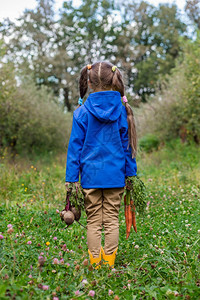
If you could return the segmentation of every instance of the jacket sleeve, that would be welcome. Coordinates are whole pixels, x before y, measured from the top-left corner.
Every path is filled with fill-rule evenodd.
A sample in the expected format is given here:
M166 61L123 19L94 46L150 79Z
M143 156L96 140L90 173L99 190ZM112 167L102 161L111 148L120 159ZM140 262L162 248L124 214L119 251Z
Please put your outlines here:
M68 182L75 182L79 181L80 161L80 157L85 137L85 131L84 127L77 119L74 111L73 116L72 128L68 146L67 157L66 168L66 172L65 181Z
M122 144L124 150L125 156L125 177L130 176L137 176L137 167L136 158L132 158L131 146L129 144L129 148L127 150L128 144L128 126L126 110L124 106L123 111L121 117L121 124L120 133Z

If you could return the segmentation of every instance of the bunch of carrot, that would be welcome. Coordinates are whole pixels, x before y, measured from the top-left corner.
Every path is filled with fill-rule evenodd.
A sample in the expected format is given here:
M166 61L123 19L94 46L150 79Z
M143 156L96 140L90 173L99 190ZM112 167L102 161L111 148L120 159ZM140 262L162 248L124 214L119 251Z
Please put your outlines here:
M137 210L139 214L144 214L145 209L146 205L146 200L147 196L146 192L146 188L142 180L137 176L128 176L126 179L126 183L124 199L125 212L126 230L126 240L129 237L132 225L136 233L137 233L136 220L136 210Z

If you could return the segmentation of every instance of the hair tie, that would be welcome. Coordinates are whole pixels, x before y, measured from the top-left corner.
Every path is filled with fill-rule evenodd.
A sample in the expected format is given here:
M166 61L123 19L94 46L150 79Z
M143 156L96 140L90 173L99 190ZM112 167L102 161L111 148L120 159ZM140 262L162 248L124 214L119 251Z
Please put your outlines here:
M81 105L82 105L83 99L80 97L78 101L78 104Z
M115 71L117 68L118 67L114 65L112 68L112 71L115 72Z
M125 96L121 97L123 98L123 102L126 103L128 102L127 97Z
M89 71L92 67L92 65L90 64L89 65L88 63L87 68Z

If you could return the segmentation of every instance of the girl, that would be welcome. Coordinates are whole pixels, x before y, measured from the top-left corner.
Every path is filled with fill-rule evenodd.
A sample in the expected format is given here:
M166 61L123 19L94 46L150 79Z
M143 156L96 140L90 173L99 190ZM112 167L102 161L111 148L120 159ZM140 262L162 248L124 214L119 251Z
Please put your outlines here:
M88 251L91 264L96 263L98 269L98 264L102 259L113 268L118 247L119 231L119 224L118 217L121 200L124 190L126 176L136 176L137 168L136 161L137 143L135 123L132 109L128 103L125 95L124 86L122 75L118 68L110 63L105 61L87 65L82 69L79 82L80 93L79 106L73 113L73 121L71 134L68 147L66 171L66 189L71 181L78 185L79 179L79 171L81 176L81 184L85 198L85 208L87 216L87 233ZM82 106L82 101L88 89L88 85L93 91ZM101 233L103 225L105 234L105 246L101 248ZM120 100L122 96L125 107Z

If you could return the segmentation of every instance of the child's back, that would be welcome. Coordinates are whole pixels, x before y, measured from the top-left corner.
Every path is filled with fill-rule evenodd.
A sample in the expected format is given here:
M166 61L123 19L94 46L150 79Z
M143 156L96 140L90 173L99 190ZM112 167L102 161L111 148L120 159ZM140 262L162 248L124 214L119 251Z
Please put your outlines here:
M81 184L83 188L106 188L125 187L125 176L132 176L136 175L137 168L135 158L131 160L131 146L127 151L128 141L128 127L126 110L121 101L121 94L117 91L101 91L89 95L83 106L79 107L74 113L74 121L68 151L68 160L80 160ZM66 170L66 181L78 181L78 169L72 169L69 163ZM125 163L127 158L129 160L127 164L126 175L125 172Z

